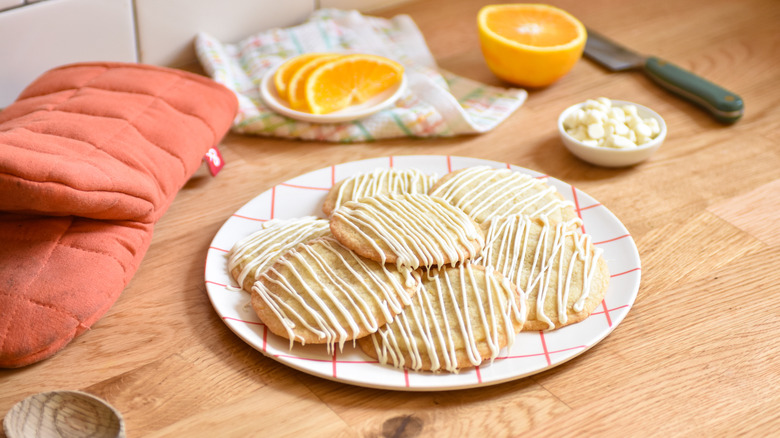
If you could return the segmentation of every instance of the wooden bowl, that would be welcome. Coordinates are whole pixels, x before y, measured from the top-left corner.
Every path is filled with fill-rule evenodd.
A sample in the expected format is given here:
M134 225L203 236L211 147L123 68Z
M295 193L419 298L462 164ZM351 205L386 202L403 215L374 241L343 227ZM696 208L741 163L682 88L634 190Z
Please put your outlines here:
M8 438L35 437L64 437L125 438L124 422L120 413L105 401L90 394L78 391L66 391L60 390L35 394L14 405L4 418L3 429Z

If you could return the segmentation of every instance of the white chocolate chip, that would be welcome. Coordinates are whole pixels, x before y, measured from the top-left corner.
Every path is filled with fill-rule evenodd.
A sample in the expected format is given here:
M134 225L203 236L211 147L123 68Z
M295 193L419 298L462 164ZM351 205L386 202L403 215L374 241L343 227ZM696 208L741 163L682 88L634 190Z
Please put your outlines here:
M595 100L598 102L602 105L607 109L610 109L612 105L612 104L611 100L605 97L600 97Z
M636 147L635 143L629 139L625 137L617 135L612 135L607 140L611 147L619 148L622 149Z
M593 109L603 111L605 111L609 108L607 107L597 100L590 99L585 102L584 108L589 109Z
M587 135L592 139L599 139L605 136L605 132L604 125L599 123L594 123L587 126Z
M634 130L638 138L639 137L650 137L652 134L652 130L649 126L644 123L638 123Z
M587 139L587 134L585 126L581 125L579 125L571 132L570 133L574 138L580 141Z
M624 123L615 121L610 124L612 125L614 129L614 133L623 136L627 135L629 131L629 129Z
M572 112L568 115L564 121L564 128L568 130L568 129L572 129L576 127L579 123L578 114L581 110L577 110L577 111Z
M650 126L652 134L652 136L657 136L660 132L660 126L658 122L655 118L649 118L647 121L648 126Z
M626 118L625 116L625 112L620 108L616 107L612 107L609 112L609 118L615 121L620 123L624 123Z
M582 121L583 123L588 125L601 122L606 118L606 113L598 109L587 109Z
M596 99L589 99L579 108L567 116L563 122L564 128L569 135L586 145L615 148L630 148L646 143L656 137L660 132L660 126L656 119L652 118L642 119L639 115L636 105L614 106L609 98L600 97Z

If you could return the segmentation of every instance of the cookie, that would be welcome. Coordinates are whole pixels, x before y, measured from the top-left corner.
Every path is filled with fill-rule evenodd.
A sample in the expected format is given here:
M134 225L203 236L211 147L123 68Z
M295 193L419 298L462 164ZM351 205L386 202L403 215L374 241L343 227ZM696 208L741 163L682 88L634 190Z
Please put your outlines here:
M363 197L387 194L420 193L425 194L437 179L435 175L427 175L415 169L400 170L396 169L375 169L375 171L358 174L342 180L335 184L328 193L322 206L322 210L326 216L330 216L336 208L348 201L356 200Z
M241 287L249 293L258 277L282 255L299 244L322 236L330 234L329 224L327 220L311 216L286 220L273 220L264 222L260 230L236 242L228 254L228 270Z
M565 221L577 217L572 203L564 199L556 189L540 179L506 169L497 169L484 166L459 169L440 178L428 192L432 196L441 197L464 211L479 224L487 223L491 218L520 213L534 217L546 215L553 221Z
M391 265L386 265L362 258L342 245L331 236L325 236L299 245L278 259L275 264L264 272L253 286L251 304L257 315L272 333L290 340L290 347L295 341L304 344L327 344L330 352L337 343L340 349L345 342L371 334L398 314L408 305L419 284L419 273L407 269L400 271Z
M461 369L480 365L483 361L495 359L502 348L511 346L516 335L522 329L526 316L525 302L514 286L504 277L491 269L467 263L456 266L435 269L423 275L422 283L411 304L393 321L369 336L358 340L359 347L367 354L381 363L416 370L457 372Z
M484 243L483 233L479 226L462 211L442 199L422 194L393 194L361 198L357 201L346 202L331 215L331 230L334 236L347 247L367 258L383 263L393 263L413 268L439 266L465 261L478 255Z
M607 290L610 278L606 261L601 256L602 250L593 246L590 236L579 231L580 220L576 219L566 222L553 223L547 217L531 218L522 214L492 219L486 235L486 244L482 254L475 262L493 268L504 275L527 297L528 317L523 330L550 330L585 320L602 301Z

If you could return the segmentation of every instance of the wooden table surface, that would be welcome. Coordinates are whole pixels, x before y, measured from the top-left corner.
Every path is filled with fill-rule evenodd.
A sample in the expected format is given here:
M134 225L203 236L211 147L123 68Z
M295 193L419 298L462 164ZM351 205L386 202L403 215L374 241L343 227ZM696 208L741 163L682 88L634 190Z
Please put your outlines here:
M659 55L740 94L746 103L745 117L733 126L720 125L694 106L663 91L639 72L609 73L584 58L558 84L530 92L527 102L497 129L481 135L429 140L400 139L361 144L333 144L280 140L229 134L220 145L227 165L215 179L207 176L191 179L156 227L153 242L138 272L114 306L94 327L52 358L22 369L0 371L0 416L29 394L54 389L78 389L103 397L123 413L130 437L167 436L516 436L526 432L546 436L738 435L770 436L780 429L780 306L780 238L775 219L780 210L780 2L773 0L661 0L657 1L563 0L552 2L574 14L588 26L643 53ZM306 172L357 159L410 154L458 155L505 162L542 172L571 184L599 200L623 222L638 246L642 265L639 295L624 321L604 340L569 362L528 377L496 385L456 391L411 392L370 389L330 381L294 370L262 355L233 334L214 311L207 297L203 269L209 245L220 226L243 204L274 185ZM555 122L559 113L571 104L599 96L634 101L653 108L666 119L669 134L663 147L648 161L632 168L608 169L588 165L569 154L557 137ZM376 15L410 14L421 29L440 67L487 84L507 86L488 71L479 49L474 18L483 2L466 0L422 0L401 5Z

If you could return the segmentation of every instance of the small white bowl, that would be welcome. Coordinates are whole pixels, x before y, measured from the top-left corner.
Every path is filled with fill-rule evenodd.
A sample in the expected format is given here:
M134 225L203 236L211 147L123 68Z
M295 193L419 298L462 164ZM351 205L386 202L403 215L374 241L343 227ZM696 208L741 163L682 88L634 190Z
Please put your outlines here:
M624 149L596 146L591 146L584 144L567 133L564 127L564 122L569 114L584 106L585 102L579 103L568 108L562 112L557 121L559 134L566 148L573 154L583 160L593 164L605 167L622 167L634 165L647 159L659 148L665 139L667 132L667 127L664 120L659 114L644 106L631 102L619 100L612 100L613 106L634 105L640 117L657 119L660 129L659 133L653 140L635 148Z

